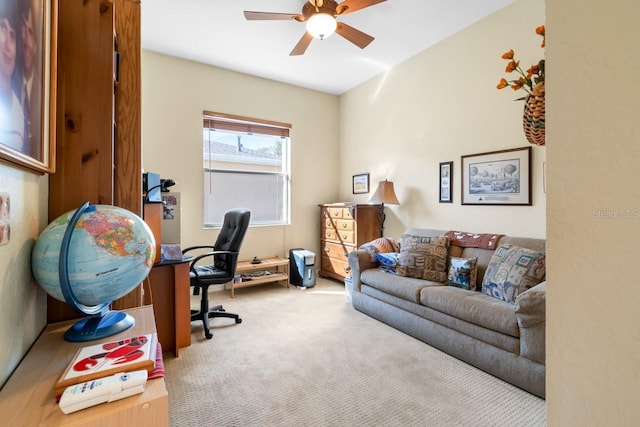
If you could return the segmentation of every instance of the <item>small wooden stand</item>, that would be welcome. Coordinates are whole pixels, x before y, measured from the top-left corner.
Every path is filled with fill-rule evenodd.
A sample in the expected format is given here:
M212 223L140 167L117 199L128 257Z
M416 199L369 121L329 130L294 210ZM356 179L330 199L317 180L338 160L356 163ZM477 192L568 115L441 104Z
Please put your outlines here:
M237 283L231 282L231 297L235 298L235 288L247 287L272 282L283 282L289 289L289 260L277 257L262 259L260 263L252 265L251 260L239 261L236 270L236 274L244 274L254 272L263 271L267 274L253 277L248 280L243 279L243 281Z

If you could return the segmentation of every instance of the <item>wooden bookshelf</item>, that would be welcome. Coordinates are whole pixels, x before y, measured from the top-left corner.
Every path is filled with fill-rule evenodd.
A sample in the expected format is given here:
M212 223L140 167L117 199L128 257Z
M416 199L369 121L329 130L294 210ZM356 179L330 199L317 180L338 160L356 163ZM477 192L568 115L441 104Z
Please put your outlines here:
M250 276L248 280L243 279L242 282L235 283L231 281L231 298L235 297L235 289L245 287L275 282L281 282L289 288L289 273L288 268L289 264L289 260L277 257L262 259L260 263L252 265L251 260L239 261L236 269L236 273L242 276ZM262 275L251 276L252 273L265 273Z

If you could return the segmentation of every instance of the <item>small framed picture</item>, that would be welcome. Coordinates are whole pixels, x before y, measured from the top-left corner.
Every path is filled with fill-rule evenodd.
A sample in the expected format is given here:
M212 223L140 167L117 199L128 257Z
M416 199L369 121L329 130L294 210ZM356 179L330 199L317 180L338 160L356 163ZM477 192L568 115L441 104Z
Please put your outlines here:
M369 193L369 173L364 174L353 175L353 194L362 194Z
M440 185L439 190L439 203L452 203L452 188L453 166L453 161L443 162L439 163L439 181Z

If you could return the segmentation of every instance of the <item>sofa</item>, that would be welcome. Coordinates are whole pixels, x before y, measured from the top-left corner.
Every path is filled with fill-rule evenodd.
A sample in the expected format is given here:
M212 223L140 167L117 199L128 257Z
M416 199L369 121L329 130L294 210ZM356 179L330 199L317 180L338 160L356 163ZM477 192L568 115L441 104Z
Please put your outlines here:
M414 228L407 230L397 242L400 246L396 271L386 263L381 263L382 257L389 248L362 247L347 255L351 272L351 299L354 308L453 356L539 397L545 398L545 306L546 284L544 272L545 240L541 239ZM437 262L432 263L435 270L427 273L411 274L411 263L419 258L418 266L425 263L424 259L411 255L410 247L417 241L438 242L436 249L441 252ZM452 266L462 260L474 263L476 290L463 280L461 286L456 282L457 272L452 275ZM511 289L497 291L491 287L520 279L523 274L529 279L515 291ZM516 252L522 259L510 265L497 255ZM528 270L516 264L524 261L538 264Z

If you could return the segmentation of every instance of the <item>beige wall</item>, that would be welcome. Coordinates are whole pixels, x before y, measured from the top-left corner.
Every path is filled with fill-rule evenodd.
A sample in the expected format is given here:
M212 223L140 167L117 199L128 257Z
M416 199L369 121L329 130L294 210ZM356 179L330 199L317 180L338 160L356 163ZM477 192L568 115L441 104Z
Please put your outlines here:
M3 384L46 324L46 295L32 279L30 259L31 251L39 232L47 225L48 175L38 175L0 164L0 193L8 193L10 197L11 240L8 244L0 246L0 386Z
M638 46L640 2L620 0L602 1L563 0L547 2L547 51L549 78L547 87L548 141L549 177L547 220L548 224L547 387L549 426L637 426L640 419L640 407L637 402L640 388L640 295L638 275L635 270L639 260L640 220L640 58Z
M170 190L181 193L182 215L182 247L208 243L213 244L218 230L202 230L202 110L232 114L292 124L292 217L290 226L251 227L242 248L241 258L276 256L287 256L290 248L303 247L319 253L319 204L334 201L338 184L335 164L338 158L338 100L335 96L204 65L144 51L142 56L143 168L147 171L160 173L163 178L173 178L178 183Z
M500 78L510 76L504 73L506 62L500 56L512 47L525 69L543 57L540 37L535 34L535 28L544 23L544 2L540 0L522 0L457 33L448 39L395 67L388 72L342 95L340 99L340 198L367 202L370 195L351 195L351 176L360 173L371 173L371 192L375 190L378 181L386 179L393 181L400 205L386 207L387 217L385 236L399 236L407 227L428 227L483 232L492 232L542 238L546 237L545 216L546 202L543 190L542 166L546 156L545 147L534 147L532 164L533 206L461 206L461 155L529 146L521 127L523 102L513 100L523 95L522 91L515 93L510 89L496 90ZM439 204L439 162L453 161L453 204Z

